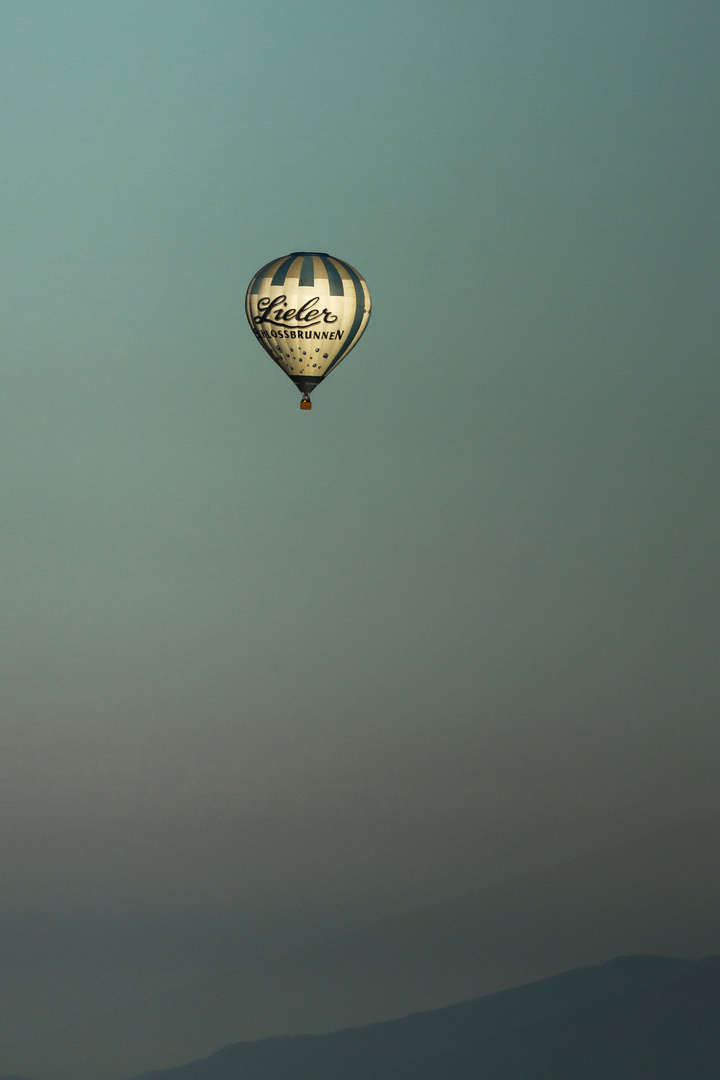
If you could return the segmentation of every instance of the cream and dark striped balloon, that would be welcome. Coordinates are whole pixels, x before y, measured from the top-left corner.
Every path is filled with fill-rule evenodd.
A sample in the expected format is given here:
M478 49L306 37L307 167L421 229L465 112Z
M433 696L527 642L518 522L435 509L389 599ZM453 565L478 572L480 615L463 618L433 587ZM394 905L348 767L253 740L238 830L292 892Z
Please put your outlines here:
M359 273L347 263L325 253L295 252L266 264L251 280L246 296L246 312L249 324L260 344L303 394L308 395L340 362L355 345L364 331L370 315L371 303L367 285Z

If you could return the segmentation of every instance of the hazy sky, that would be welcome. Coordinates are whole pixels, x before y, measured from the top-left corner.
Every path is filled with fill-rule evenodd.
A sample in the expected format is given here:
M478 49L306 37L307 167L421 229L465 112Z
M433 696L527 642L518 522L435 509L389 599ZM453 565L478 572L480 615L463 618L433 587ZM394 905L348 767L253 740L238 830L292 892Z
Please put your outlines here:
M83 985L83 969L101 966L106 987L144 987L227 960L227 934L332 929L412 908L718 806L718 358L720 9L704 0L130 0L3 0L0 4L0 347L1 916L17 932L5 966L39 1010L44 987ZM251 338L242 307L247 281L263 264L292 250L325 250L357 266L373 293L373 315L363 340L300 413L298 392ZM157 948L107 959L101 927L129 919L146 926L189 926Z

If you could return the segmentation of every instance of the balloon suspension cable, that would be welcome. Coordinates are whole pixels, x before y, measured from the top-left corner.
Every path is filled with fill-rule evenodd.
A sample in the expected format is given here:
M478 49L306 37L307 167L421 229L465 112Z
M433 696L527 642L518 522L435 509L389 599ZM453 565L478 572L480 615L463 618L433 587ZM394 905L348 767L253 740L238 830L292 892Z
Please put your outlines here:
M300 406L301 410L309 410L313 407L309 395L306 393L304 393L301 400Z

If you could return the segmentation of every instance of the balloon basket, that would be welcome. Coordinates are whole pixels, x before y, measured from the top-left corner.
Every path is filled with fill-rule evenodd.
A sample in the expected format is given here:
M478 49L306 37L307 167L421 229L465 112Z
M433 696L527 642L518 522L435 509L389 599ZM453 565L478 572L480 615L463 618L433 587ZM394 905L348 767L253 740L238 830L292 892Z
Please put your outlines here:
M306 394L302 399L300 403L300 410L309 410L313 407L310 399Z

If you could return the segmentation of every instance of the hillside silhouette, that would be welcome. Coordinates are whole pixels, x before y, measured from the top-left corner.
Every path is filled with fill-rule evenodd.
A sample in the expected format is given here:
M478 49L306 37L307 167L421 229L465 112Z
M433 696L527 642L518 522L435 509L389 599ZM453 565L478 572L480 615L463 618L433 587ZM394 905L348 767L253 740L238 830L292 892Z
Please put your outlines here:
M434 1010L624 955L670 955L697 958L720 952L720 814L711 814L487 889L342 936L267 957L255 956L243 968L108 1012L90 1013L73 1025L0 1046L0 1070L50 1080L121 1080L210 1055L219 1047L287 1034L326 1033Z
M134 1078L138 1080L313 1080L472 1080L480 1076L500 1080L716 1080L720 1074L720 956L695 961L646 956L618 958L603 965L579 969L542 981L439 1010L322 1036L289 1036L233 1045L203 1060Z

